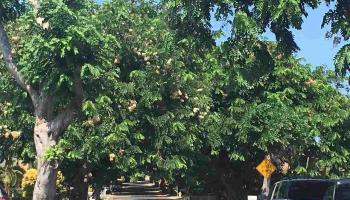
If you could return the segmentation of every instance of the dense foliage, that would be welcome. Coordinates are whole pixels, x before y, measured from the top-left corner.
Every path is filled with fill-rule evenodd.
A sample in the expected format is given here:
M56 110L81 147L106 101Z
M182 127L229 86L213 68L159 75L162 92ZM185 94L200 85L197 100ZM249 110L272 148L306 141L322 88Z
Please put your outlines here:
M165 177L170 184L178 185L193 193L213 192L221 194L229 199L239 199L247 194L260 192L261 179L254 168L268 153L291 166L288 176L298 176L343 177L349 175L349 99L333 87L338 75L346 75L350 61L347 43L339 52L335 59L336 72L319 67L312 69L293 56L298 49L290 28L301 29L303 17L307 16L306 7L316 8L321 2L316 0L302 1L273 1L265 0L243 1L171 1L133 1L113 0L99 4L91 0L73 1L64 0L26 1L5 0L0 3L0 20L9 39L11 52L6 51L8 46L1 36L4 62L0 65L0 162L14 158L38 165L38 177L46 177L40 173L43 161L52 169L55 179L58 167L64 174L65 182L61 187L74 188L70 193L72 199L84 199L90 184L98 194L103 185L116 180L117 176L139 176L150 175L154 178ZM347 1L338 0L324 18L324 24L331 24L332 28L326 36L334 37L336 42L343 38L346 42L349 37L349 11ZM215 43L221 33L212 31L211 23L213 19L226 21L231 27L231 37L219 44ZM54 124L62 116L67 116L58 131L36 132L42 120ZM270 29L276 36L276 41L263 41L260 35ZM42 149L38 148L44 141L36 138L38 134L43 138L53 136ZM33 128L38 161L33 162L35 158L33 138ZM272 178L280 178L285 175L277 172Z

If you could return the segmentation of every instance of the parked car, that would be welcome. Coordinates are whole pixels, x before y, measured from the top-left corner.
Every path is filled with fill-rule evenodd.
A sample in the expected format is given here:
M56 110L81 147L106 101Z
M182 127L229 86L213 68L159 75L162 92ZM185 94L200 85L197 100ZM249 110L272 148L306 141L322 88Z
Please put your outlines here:
M280 181L274 184L272 191L268 199L271 200L332 200L350 200L350 179L333 180L323 179L294 179L290 180L286 180Z
M7 193L0 187L0 200L9 200Z

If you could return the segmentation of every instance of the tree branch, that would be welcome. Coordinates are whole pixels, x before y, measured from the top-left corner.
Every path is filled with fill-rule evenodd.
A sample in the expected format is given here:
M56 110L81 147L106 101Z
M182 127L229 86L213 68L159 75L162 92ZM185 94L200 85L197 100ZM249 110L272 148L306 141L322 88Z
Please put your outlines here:
M20 86L29 93L30 96L35 107L38 105L39 101L38 96L38 92L30 85L26 84L26 83L22 75L18 70L17 66L13 58L11 51L11 46L9 41L8 36L5 30L4 26L1 21L0 24L0 47L3 57L6 66L8 70Z
M40 90L40 94L38 98L38 104L36 107L36 111L35 109L36 115L37 117L45 119L47 121L51 121L53 116L54 111L55 99L53 96L47 94L44 90Z
M73 86L74 98L72 102L74 107L78 108L80 110L83 100L84 96L83 83L80 75L81 71L81 67L79 67L75 69L73 73L73 78L74 82Z
M39 4L38 0L29 0L29 1L32 5L34 7L34 11L35 9L37 11L39 8Z
M69 125L76 116L81 110L82 102L83 102L84 94L82 79L81 80L80 73L81 67L79 67L74 70L73 77L74 81L73 88L74 96L69 106L63 110L51 121L49 126L53 133L56 140Z
M48 124L51 134L53 134L53 137L56 141L58 138L69 125L71 123L78 113L77 110L74 109L70 107L63 110Z
M36 22L44 29L48 29L49 28L49 24L48 22L44 22L44 18L39 16L36 18ZM37 13L39 9L40 5L38 1L39 0L29 0L29 1L32 5L34 9L35 12Z

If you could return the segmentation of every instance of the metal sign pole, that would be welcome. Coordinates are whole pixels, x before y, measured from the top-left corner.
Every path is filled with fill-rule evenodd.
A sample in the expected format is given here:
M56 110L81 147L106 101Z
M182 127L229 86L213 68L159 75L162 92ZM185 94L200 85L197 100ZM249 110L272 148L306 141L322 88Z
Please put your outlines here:
M262 194L267 197L269 195L270 183L270 177L264 177L262 189Z
M262 188L262 192L260 196L264 199L265 199L268 197L270 188L270 178L272 174L273 173L277 170L276 166L272 163L270 155L266 155L265 159L255 168L259 171L259 173L264 176Z

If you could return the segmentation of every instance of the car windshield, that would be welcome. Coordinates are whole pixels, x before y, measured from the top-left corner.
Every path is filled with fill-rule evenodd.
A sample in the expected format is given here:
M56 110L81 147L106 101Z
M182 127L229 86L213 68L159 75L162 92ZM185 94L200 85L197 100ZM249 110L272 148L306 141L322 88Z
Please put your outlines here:
M291 182L288 192L288 199L295 200L318 200L323 199L324 196L328 188L334 184L332 182L320 181L294 181L296 182Z

